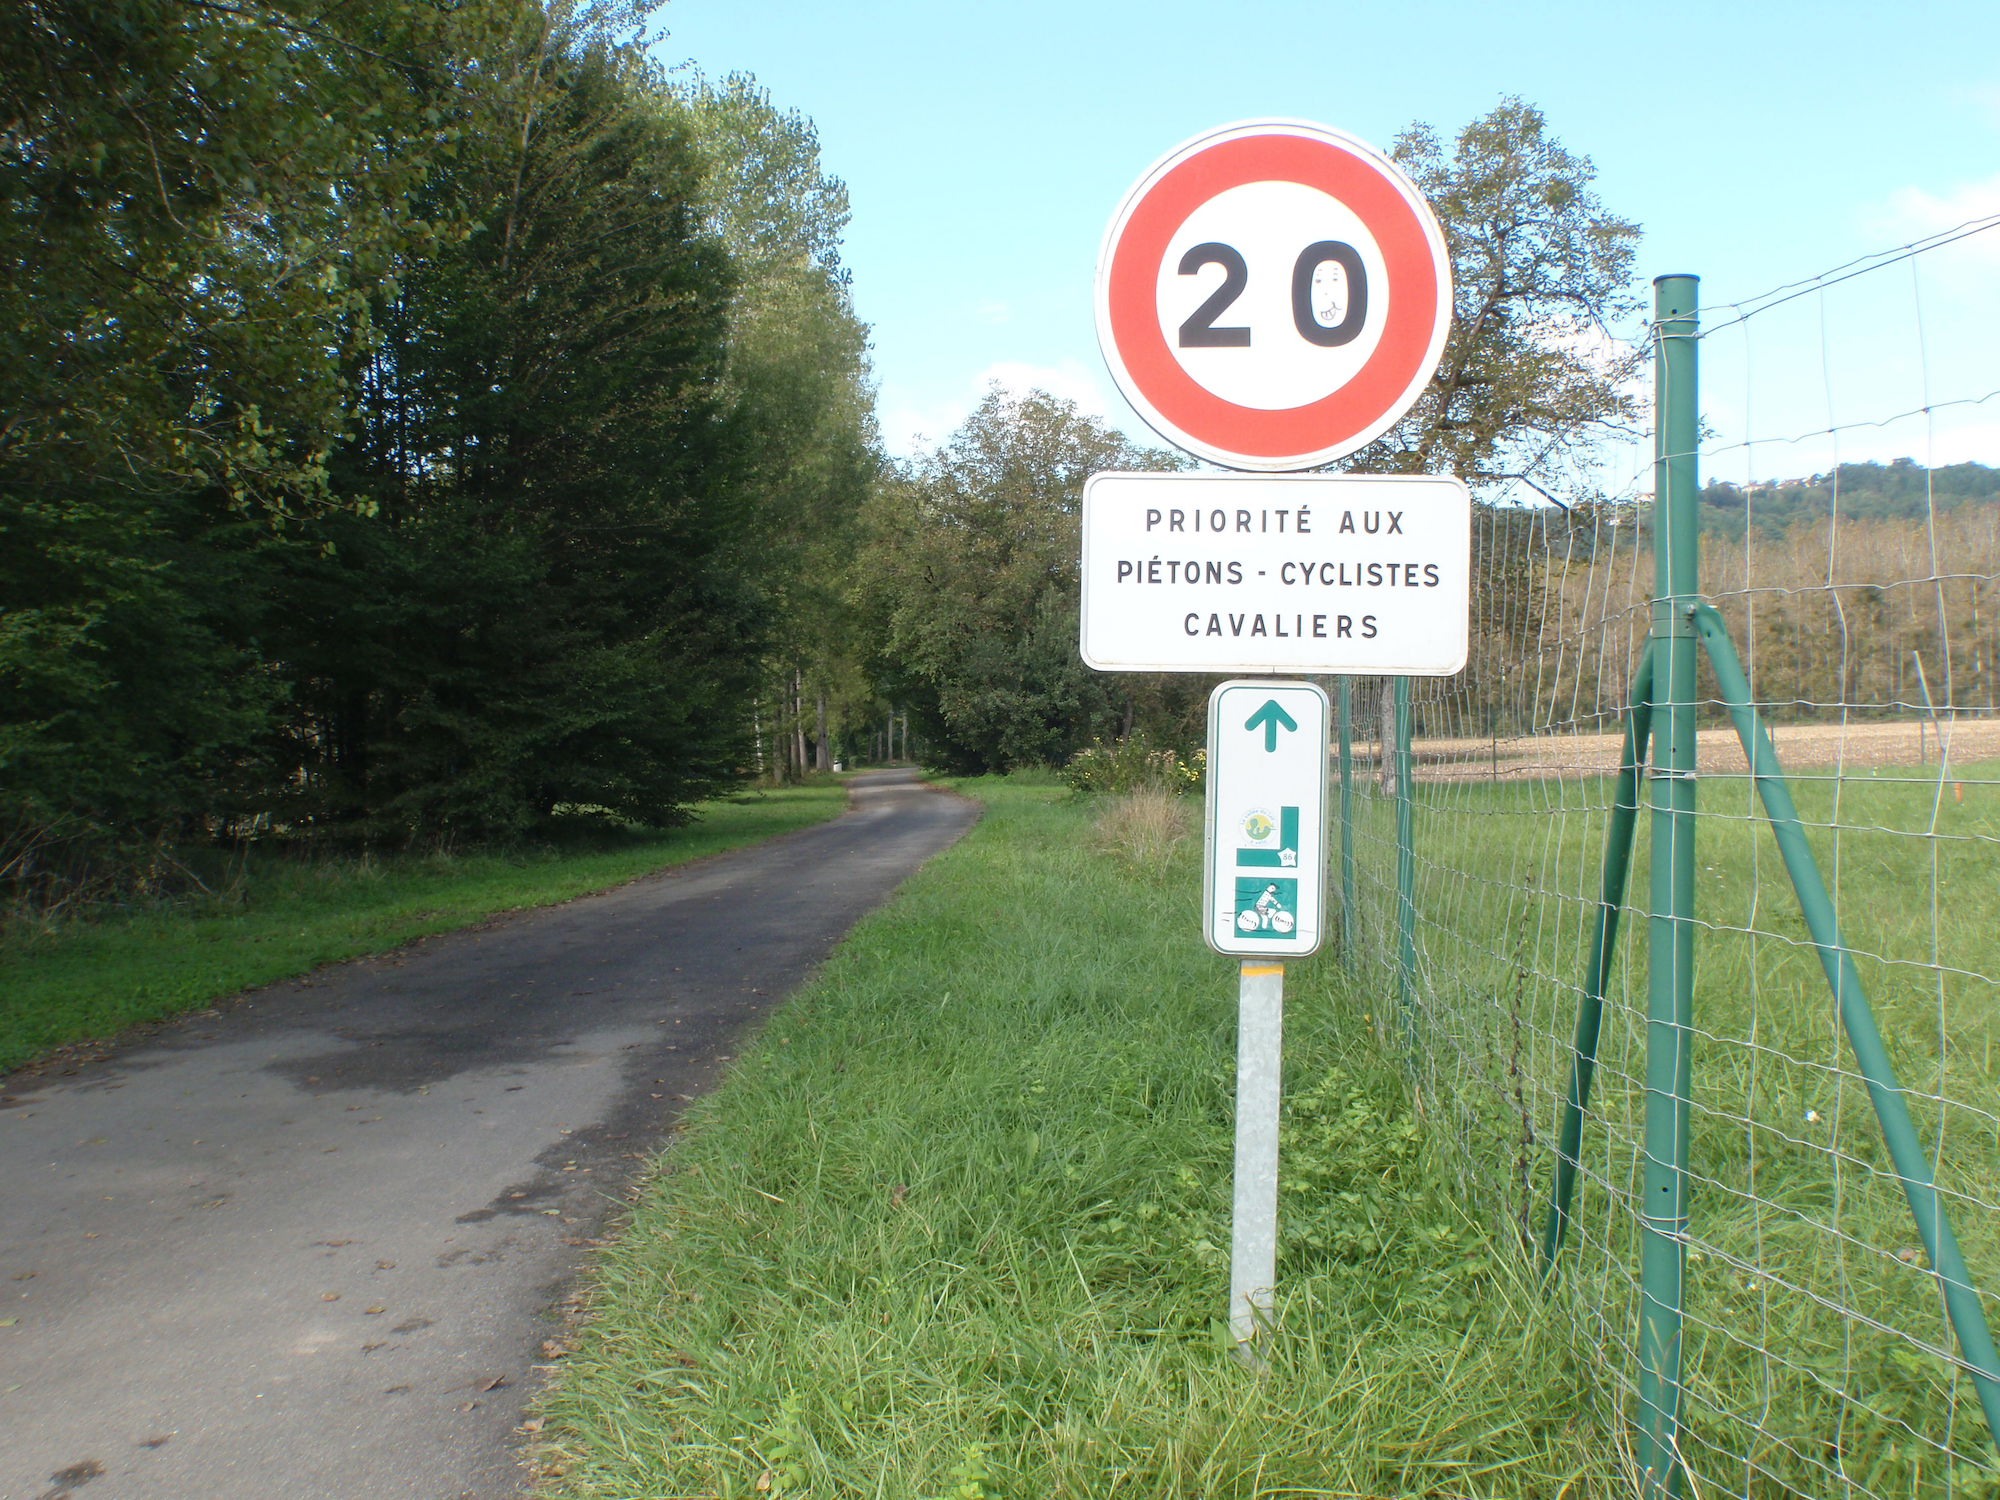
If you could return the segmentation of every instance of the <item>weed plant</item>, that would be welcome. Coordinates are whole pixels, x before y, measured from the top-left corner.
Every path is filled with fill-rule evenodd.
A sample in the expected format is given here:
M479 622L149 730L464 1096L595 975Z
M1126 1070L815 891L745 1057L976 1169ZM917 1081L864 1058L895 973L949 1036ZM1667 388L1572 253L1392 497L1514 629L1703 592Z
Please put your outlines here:
M1093 826L1099 846L1143 872L1163 872L1195 827L1195 809L1192 800L1171 789L1158 786L1144 786L1128 793L1103 800Z
M415 938L463 927L510 909L559 903L666 867L836 817L845 804L845 792L830 782L702 805L694 822L663 833L640 830L515 850L401 855L303 856L271 850L229 860L210 856L195 895L61 922L15 915L0 931L0 1072L64 1045L109 1037L123 1028L195 1009L245 988L291 978L326 963L386 950Z
M580 1345L544 1406L540 1462L552 1497L865 1496L901 1500L1102 1500L1106 1497L1587 1497L1627 1493L1618 1427L1570 1318L1536 1294L1518 1243L1471 1207L1448 1135L1429 1128L1398 1053L1377 1040L1379 990L1346 988L1329 956L1290 967L1280 1287L1268 1370L1246 1369L1225 1339L1236 972L1199 941L1197 848L1183 840L1154 860L1109 857L1091 831L1101 807L1053 786L978 783L988 817L854 934L814 984L781 1010L720 1091L697 1106L599 1264Z

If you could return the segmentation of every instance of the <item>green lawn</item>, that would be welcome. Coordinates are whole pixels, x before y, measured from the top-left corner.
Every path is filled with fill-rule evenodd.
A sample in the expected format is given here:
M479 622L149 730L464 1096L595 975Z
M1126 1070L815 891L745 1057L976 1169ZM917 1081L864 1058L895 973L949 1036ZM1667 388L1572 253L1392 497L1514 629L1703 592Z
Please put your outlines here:
M1105 807L1042 784L974 783L989 816L856 934L690 1121L600 1264L580 1347L545 1403L542 1456L551 1497L812 1495L954 1500L1132 1497L1581 1497L1629 1495L1644 977L1642 918L1633 919L1607 1025L1576 1229L1555 1296L1536 1289L1529 1239L1539 1228L1604 830L1605 782L1419 788L1420 986L1409 1015L1396 1003L1391 803L1359 797L1361 906L1354 973L1326 954L1289 970L1278 1341L1261 1377L1224 1350L1235 969L1200 944L1196 840L1139 858L1094 826ZM1934 1351L1952 1347L1909 1220L1771 846L1739 781L1704 779L1685 1451L1702 1495L1991 1497L1991 1445L1970 1384ZM1841 889L1843 915L1940 1170L1976 1280L2000 1286L2000 1096L1991 1047L2000 959L2000 767L1966 768L1964 800L1914 776L1804 782L1799 800ZM1630 891L1645 900L1644 835Z
M1723 1494L1989 1496L1994 1450L1970 1382L1941 1354L1956 1348L1906 1203L1789 882L1744 776L1704 775L1696 837L1697 903L1684 1452L1700 1481ZM1468 1195L1535 1234L1544 1212L1552 1129L1564 1084L1607 824L1603 780L1420 788L1416 799L1420 980L1410 1031L1439 1132L1459 1142ZM1921 768L1797 776L1794 793L1991 1322L2000 1316L2000 1073L2000 763L1957 766L1949 782ZM1606 1013L1598 1081L1583 1142L1579 1226L1566 1260L1567 1292L1604 1346L1605 1370L1631 1401L1639 1299L1633 1197L1643 1150L1648 835L1642 821L1628 892L1623 954ZM1371 795L1359 798L1361 982L1394 992L1394 806ZM1403 1045L1402 1020L1384 1039Z
M209 896L54 926L15 921L0 945L0 1072L66 1044L102 1039L133 1025L196 1009L246 988L301 975L320 965L385 950L416 938L458 928L511 909L557 903L668 867L837 817L846 797L838 784L810 784L702 805L694 822L667 832L633 832L566 847L499 853L343 858L262 855L213 871Z
M593 1317L545 1412L543 1456L553 1496L863 1496L1025 1500L1306 1495L1619 1494L1617 1452L1564 1318L1532 1296L1516 1255L1460 1202L1450 1164L1423 1129L1394 1059L1377 1044L1365 995L1342 993L1328 957L1291 970L1280 1343L1263 1378L1241 1366L1219 1336L1226 1290L1236 968L1200 943L1196 845L1135 865L1093 830L1094 807L1051 785L975 782L987 818L856 932L814 985L784 1008L720 1092L700 1104L597 1273Z

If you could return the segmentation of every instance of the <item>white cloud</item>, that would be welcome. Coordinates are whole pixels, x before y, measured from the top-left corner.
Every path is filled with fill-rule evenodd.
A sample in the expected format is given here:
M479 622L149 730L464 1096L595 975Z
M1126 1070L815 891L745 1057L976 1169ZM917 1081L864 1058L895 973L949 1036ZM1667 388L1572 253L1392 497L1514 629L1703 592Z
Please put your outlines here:
M2000 172L1986 178L1957 185L1940 193L1912 185L1897 189L1867 221L1870 232L1901 243L1922 239L1973 221L2000 215ZM1976 249L1983 260L2000 260L2000 226L1977 234L1964 243L1968 250Z
M1105 420L1110 419L1112 408L1104 380L1080 361L1069 358L1054 366L1005 361L991 364L976 377L975 384L981 397L989 385L997 384L1012 394L1023 394L1037 389L1073 402L1086 414Z
M938 446L965 420L994 384L1016 396L1037 389L1075 403L1082 412L1132 434L1144 431L1110 392L1108 379L1078 360L1066 359L1050 366L1022 361L995 361L949 391L918 394L885 388L878 414L885 445L892 454L908 455Z

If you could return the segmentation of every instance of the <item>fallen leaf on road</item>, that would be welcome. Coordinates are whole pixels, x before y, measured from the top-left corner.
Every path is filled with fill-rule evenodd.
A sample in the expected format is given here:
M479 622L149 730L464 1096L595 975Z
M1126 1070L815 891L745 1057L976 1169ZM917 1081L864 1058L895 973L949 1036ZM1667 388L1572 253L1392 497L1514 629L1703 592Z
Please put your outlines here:
M369 1306L364 1310L366 1315L378 1315L386 1312L386 1306L377 1304Z
M340 1300L340 1294L335 1292L321 1294L321 1301L325 1303L330 1303Z
M507 1383L507 1377L500 1375L475 1383L475 1389L482 1392L488 1392L503 1386Z

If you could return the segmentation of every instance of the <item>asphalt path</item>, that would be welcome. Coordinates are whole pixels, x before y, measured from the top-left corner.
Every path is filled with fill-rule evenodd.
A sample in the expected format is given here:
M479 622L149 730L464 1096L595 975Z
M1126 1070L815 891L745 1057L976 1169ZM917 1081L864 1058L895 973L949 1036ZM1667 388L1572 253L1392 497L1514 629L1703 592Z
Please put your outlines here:
M850 812L836 821L557 907L517 915L252 993L86 1064L0 1078L0 1498L321 1500L508 1496L523 1488L518 1428L589 1247L688 1102L714 1084L763 1017L922 861L957 839L976 815L965 801L892 771L855 779Z

